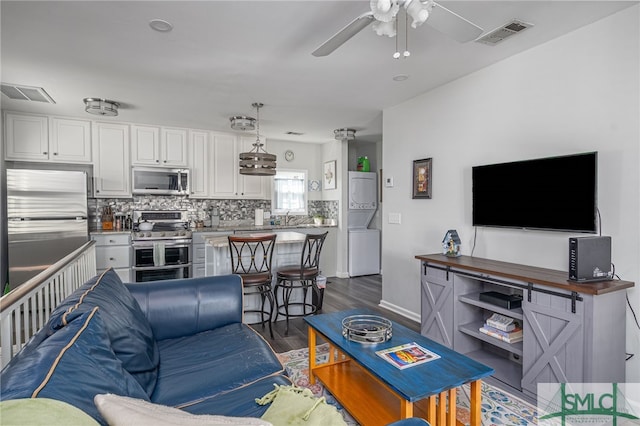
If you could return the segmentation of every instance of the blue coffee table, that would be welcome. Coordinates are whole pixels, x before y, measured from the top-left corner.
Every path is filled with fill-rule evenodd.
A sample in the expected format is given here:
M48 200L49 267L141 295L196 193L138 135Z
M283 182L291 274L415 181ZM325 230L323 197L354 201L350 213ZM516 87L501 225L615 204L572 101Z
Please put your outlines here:
M480 426L481 379L492 374L494 370L423 336L399 324L392 322L393 337L385 343L363 344L345 339L342 334L342 319L352 315L379 315L367 310L358 309L306 317L308 325L309 355L309 376L312 384L318 379L362 426L384 425L400 419L415 417L423 417L433 425L456 425L456 388L470 382L471 426ZM401 370L381 358L375 351L413 342L441 356L438 359ZM318 335L330 344L329 361L323 364L316 364L316 346Z

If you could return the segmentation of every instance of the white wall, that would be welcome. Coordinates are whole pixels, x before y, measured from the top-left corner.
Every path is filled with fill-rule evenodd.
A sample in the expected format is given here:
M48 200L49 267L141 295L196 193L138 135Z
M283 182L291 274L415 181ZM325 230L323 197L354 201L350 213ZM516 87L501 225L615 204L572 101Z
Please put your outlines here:
M639 5L619 13L446 85L385 111L383 125L383 168L385 177L394 177L394 188L385 188L383 196L383 304L420 318L419 264L414 255L438 252L446 229L458 229L463 242L463 254L470 255L474 230L471 224L471 166L590 151L599 151L599 206L602 216L602 233L612 236L612 256L618 275L640 285L640 176L640 105ZM568 233L479 228L475 256L567 271ZM411 182L412 160L433 157L433 200L411 200ZM637 354L627 365L627 381L640 381L640 334L627 308L627 351ZM634 309L640 315L640 290L636 287L628 293ZM387 223L388 213L402 213L402 224L396 225ZM402 141L402 149L398 149L397 141Z
M348 189L347 181L348 171L348 144L341 141L333 141L327 142L322 145L322 162L336 160L336 189L329 190L325 190L323 185L322 200L337 200L339 204L338 229L337 240L337 269L336 276L342 278L348 277L347 251L347 234L346 221L347 215L346 204L343 200L347 193Z
M285 141L268 139L267 144L267 152L277 155L277 169L308 170L307 180L322 180L322 164L320 160L322 153L322 144ZM313 201L322 199L322 191L312 192L308 193L309 200ZM284 152L288 150L294 151L294 159L290 162L285 160Z

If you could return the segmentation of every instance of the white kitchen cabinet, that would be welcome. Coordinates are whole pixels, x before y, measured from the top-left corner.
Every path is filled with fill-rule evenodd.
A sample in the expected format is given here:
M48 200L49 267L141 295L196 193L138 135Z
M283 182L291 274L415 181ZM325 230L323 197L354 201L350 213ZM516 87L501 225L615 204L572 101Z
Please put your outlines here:
M131 163L134 165L160 165L160 127L132 125L131 128Z
M191 176L190 189L190 198L208 198L210 187L210 160L209 155L210 151L209 146L209 132L192 130L189 134L189 150L190 156L189 167Z
M121 197L128 198L132 197L131 184L129 133L129 126L125 124L105 123L96 122L93 129L94 167L95 187L95 197Z
M131 263L132 265L131 252L130 233L125 233L117 234L113 234L91 234L91 239L96 241L96 269L98 274L109 268L113 268L123 282L131 282Z
M6 144L5 159L10 160L45 161L49 160L48 133L48 118L44 116L25 115L8 113L5 114L6 138Z
M50 119L50 137L49 144L50 160L71 163L91 163L92 159L91 128L91 122L86 120L67 119L54 117Z
M188 162L188 132L186 129L166 128L162 128L161 135L161 157L162 165L186 167Z
M89 164L92 160L91 131L91 122L87 120L66 119L60 118L34 115L7 113L5 117L6 133L6 143L5 160L77 163Z
M244 198L259 199L271 198L268 195L269 181L269 177L241 175L239 173L238 189L239 195ZM253 145L256 139L255 137L244 137L240 137L240 144L241 152L248 152L254 148ZM266 139L261 139L262 143L264 144L263 149L266 149ZM236 165L239 163L236 159Z
M232 134L214 134L213 139L213 179L211 195L212 198L233 198L268 199L268 177L239 175L239 152L249 152L253 147L254 138L248 137L238 137Z
M213 158L213 165L212 176L213 178L211 196L215 198L235 198L237 194L238 166L238 160L237 139L235 135L231 134L214 133L212 136Z
M183 167L187 165L187 130L183 129L162 128L153 126L147 126L133 125L131 128L131 161L132 165L178 166Z

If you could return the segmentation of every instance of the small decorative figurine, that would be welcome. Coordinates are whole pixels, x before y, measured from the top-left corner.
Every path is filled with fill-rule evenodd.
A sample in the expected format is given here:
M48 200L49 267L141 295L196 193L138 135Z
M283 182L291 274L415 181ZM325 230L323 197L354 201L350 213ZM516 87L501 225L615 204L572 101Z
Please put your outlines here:
M456 257L461 256L461 241L458 234L456 230L448 230L442 242L443 252L444 255L452 257Z

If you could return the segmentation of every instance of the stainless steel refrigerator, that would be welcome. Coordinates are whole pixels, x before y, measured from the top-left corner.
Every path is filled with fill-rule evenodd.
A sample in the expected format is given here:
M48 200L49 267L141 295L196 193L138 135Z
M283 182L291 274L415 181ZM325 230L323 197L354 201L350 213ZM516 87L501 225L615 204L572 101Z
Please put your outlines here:
M47 170L7 169L7 202L9 281L11 288L15 288L75 250L88 240L87 209L87 176L85 172Z

